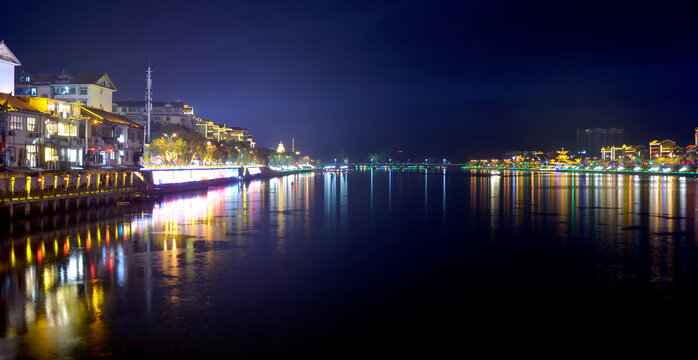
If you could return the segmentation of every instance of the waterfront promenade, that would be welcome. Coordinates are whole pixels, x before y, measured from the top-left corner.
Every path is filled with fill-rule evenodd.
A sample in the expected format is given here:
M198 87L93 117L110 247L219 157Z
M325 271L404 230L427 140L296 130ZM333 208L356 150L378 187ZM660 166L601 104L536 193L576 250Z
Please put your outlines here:
M98 206L103 203L115 203L119 201L130 201L138 190L144 190L148 187L142 174L135 170L113 170L101 169L48 173L0 173L0 209L11 218L19 214L29 215L34 211L41 213L48 211L68 210L72 207L91 206Z

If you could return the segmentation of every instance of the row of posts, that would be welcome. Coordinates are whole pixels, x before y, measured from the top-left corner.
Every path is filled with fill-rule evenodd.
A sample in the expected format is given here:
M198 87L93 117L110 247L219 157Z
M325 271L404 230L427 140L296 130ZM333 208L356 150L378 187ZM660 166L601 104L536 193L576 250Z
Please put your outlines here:
M60 208L59 202L64 202L64 209L68 209L72 201L78 208L83 202L87 207L94 203L98 206L101 201L116 201L120 198L129 197L129 193L146 185L142 176L138 171L130 170L115 171L97 170L87 170L67 173L35 174L31 175L7 173L0 175L0 205L8 209L10 217L15 215L16 208L23 209L26 216L30 214L32 206L38 209L42 213L48 209L56 211Z

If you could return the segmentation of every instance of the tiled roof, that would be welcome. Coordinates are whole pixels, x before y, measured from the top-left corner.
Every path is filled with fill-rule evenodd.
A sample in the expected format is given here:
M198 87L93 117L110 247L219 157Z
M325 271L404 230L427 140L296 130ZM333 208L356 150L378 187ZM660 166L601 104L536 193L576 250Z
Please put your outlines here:
M59 84L93 84L116 90L115 86L111 81L106 73L69 73L61 72L63 73L47 74L18 74L18 76L29 76L30 80L28 84L38 85ZM98 81L104 77L106 78L106 85L100 84ZM16 84L21 85L21 81Z
M5 41L0 41L0 60L7 62L13 65L17 66L21 65L21 64L17 58L10 50L4 42Z
M144 101L138 101L128 100L124 101L120 100L113 101L113 106L139 107L144 107L146 102ZM153 107L164 107L169 104L173 108L184 108L184 103L180 101L169 102L161 101L153 101L152 103Z
M3 93L0 93L0 108L5 108L3 107L8 106L8 110L20 110L38 112L44 114L40 110L32 106L27 102L21 99L11 95Z
M82 105L81 107L82 109L81 114L82 116L90 118L91 120L104 121L123 124L138 128L142 128L142 126L124 117L118 115L98 108Z

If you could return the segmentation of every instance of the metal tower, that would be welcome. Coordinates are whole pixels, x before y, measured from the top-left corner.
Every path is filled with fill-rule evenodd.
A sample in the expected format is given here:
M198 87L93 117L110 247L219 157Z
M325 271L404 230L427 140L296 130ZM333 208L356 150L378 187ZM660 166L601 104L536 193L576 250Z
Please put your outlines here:
M151 134L150 127L151 118L152 104L152 81L151 74L152 72L149 64L148 70L146 72L146 92L145 96L146 100L147 123L147 127L146 131L147 135L147 139L146 143L150 143L150 132Z

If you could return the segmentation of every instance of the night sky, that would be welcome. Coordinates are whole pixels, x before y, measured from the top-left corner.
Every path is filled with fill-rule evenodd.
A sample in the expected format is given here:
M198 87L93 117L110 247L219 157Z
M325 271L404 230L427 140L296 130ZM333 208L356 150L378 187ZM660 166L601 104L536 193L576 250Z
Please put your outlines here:
M247 127L261 146L274 147L281 140L288 144L294 136L297 148L318 158L342 153L355 157L374 151L403 149L408 156L460 159L501 154L507 150L575 147L576 128L624 126L629 143L644 144L653 139L672 138L683 146L693 142L693 130L698 124L698 12L667 1L649 5L642 2L570 1L342 2L238 2L172 1L155 4L142 1L100 1L14 2L4 5L0 36L21 61L25 72L107 72L118 88L113 99L144 99L145 73L149 58L154 71L154 101L181 100L195 107L197 115L234 126Z

